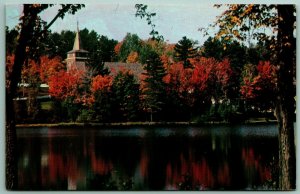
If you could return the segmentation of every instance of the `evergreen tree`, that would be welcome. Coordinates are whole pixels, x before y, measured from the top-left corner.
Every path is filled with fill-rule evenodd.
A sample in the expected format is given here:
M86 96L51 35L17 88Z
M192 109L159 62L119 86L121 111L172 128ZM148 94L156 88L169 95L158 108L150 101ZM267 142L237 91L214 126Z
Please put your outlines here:
M166 75L166 71L161 61L159 55L155 52L153 51L149 53L149 58L147 62L147 64L145 64L144 69L147 72L143 74L145 77L144 82L143 93L144 107L143 107L146 112L150 112L151 118L150 120L152 121L152 117L153 113L157 113L158 115L162 112L164 104L166 103L164 102L165 96L165 84L163 81L164 76Z
M116 76L113 81L112 87L112 91L114 96L114 100L116 117L123 120L128 121L136 120L138 116L139 104L139 85L136 80L134 76L134 75L127 71L125 72L120 71Z
M191 68L192 66L192 65L189 60L189 58L192 58L197 56L197 48L194 48L195 44L196 43L186 37L185 35L175 46L174 51L175 49L175 58L179 61L183 61L184 67L187 68Z

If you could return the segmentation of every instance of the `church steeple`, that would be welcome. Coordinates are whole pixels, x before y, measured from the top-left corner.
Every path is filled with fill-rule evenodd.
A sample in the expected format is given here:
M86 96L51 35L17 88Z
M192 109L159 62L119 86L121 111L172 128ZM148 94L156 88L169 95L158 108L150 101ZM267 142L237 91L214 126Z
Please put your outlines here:
M67 53L67 60L66 58L67 66L67 71L69 71L72 69L83 71L87 71L86 64L88 60L88 51L87 51L83 49L81 44L80 33L78 24L78 20L77 22L77 27L76 36L74 42L73 49Z
M81 44L80 34L78 20L77 22L77 30L75 39L73 47L73 50L81 50L82 49Z

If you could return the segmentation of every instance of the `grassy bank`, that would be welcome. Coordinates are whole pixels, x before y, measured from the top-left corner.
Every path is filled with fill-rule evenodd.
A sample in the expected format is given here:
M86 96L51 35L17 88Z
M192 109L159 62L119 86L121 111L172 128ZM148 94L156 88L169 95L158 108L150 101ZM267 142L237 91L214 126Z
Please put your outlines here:
M66 128L73 127L129 127L150 126L198 126L205 125L226 124L231 124L227 122L206 122L202 123L192 122L129 122L109 123L85 123L73 122L69 122L67 123L51 123L53 124L48 123L44 123L30 124L31 123L25 124L17 124L17 128L28 127L32 128L37 127L63 127L61 128L68 127ZM245 124L249 124L270 123L275 123L278 121L274 120L271 120L267 121L264 119L250 119L245 122Z

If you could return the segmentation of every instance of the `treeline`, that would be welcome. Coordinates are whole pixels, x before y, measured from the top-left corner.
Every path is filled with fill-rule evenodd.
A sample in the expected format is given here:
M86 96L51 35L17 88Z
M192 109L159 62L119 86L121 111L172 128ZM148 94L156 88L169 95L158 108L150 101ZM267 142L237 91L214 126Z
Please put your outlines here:
M262 117L273 118L272 109L276 75L276 69L272 62L272 57L267 44L247 47L236 41L230 41L209 37L202 46L197 45L197 41L184 37L176 44L172 44L159 40L141 40L137 35L128 33L123 40L119 42L86 29L80 31L83 48L90 52L89 72L67 72L62 60L66 58L66 53L72 49L76 33L69 31L63 31L59 33L49 33L47 40L41 47L42 56L37 60L29 59L22 72L22 82L30 85L25 88L25 92L29 98L26 102L16 101L19 122L60 122L64 121L93 122L159 121L194 121L198 122L211 121L225 121L232 122L243 121L251 117ZM137 63L143 66L143 74L135 75L125 67L113 77L103 64L109 61ZM7 74L9 74L14 57L13 55L15 39L18 34L16 30L6 28ZM42 102L36 98L41 92L39 86L42 82L50 85L49 92L52 97L52 102ZM20 96L24 89L20 88Z

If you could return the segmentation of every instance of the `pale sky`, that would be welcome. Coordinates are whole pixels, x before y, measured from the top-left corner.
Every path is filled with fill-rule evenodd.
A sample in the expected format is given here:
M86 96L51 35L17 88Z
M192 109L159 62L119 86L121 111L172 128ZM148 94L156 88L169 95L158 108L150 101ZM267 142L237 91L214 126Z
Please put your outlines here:
M135 17L135 1L115 1L101 0L96 3L88 4L74 15L67 15L63 20L59 19L55 22L51 28L52 31L60 32L63 30L76 30L76 21L78 20L80 29L86 28L89 30L95 30L98 34L107 36L120 41L124 38L127 32L133 33L137 34L140 38L145 39L149 38L151 29L147 24L146 20ZM198 31L199 28L206 27L210 24L215 21L217 15L221 14L223 10L217 9L211 4L193 0L189 1L168 0L166 1L155 1L147 2L148 11L158 13L154 18L154 24L156 24L156 30L167 40L171 43L176 43L184 36L196 40L201 44L208 38L206 36L204 39L202 33ZM6 4L6 24L11 29L18 23L18 19L22 12L22 5L12 4ZM57 12L57 7L53 7L46 11L40 16L47 21L51 20Z

